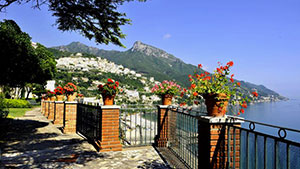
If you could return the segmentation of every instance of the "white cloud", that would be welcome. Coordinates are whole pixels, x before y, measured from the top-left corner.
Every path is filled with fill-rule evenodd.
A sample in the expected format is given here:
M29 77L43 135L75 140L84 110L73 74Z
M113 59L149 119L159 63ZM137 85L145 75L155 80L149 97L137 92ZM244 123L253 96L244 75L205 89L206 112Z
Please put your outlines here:
M163 38L163 39L167 39L171 38L172 35L168 33L164 35Z

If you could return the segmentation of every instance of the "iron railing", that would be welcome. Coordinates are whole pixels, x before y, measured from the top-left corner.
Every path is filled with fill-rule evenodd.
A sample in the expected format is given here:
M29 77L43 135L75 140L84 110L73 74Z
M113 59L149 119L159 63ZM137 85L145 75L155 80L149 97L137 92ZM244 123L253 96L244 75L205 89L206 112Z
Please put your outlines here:
M279 169L288 169L299 168L300 164L300 143L286 138L288 134L300 136L300 130L297 130L258 122L247 120L242 119L234 117L229 118L233 121L238 119L244 121L241 127L237 126L233 126L229 125L227 130L233 129L233 133L232 137L228 131L228 139L236 139L237 137L234 133L240 131L240 168L250 169L255 168L262 168L266 169L270 168ZM238 147L234 143L231 148L228 144L227 154L233 154L233 159L237 158L234 154ZM230 160L228 164L230 167Z
M169 115L169 138L168 147L185 165L189 168L198 169L198 132L199 122L196 116L205 115L201 111L193 110L189 110L182 108L169 107L168 111Z
M271 168L278 169L289 169L298 168L300 165L300 143L291 139L287 139L289 134L292 135L298 134L298 140L300 137L300 130L297 130L258 122L247 120L233 116L227 116L227 123L225 123L224 130L226 130L226 146L225 150L227 155L226 164L223 166L229 168L254 169L258 169L262 168L267 169ZM198 146L199 132L202 124L199 120L205 113L198 111L183 109L181 108L169 107L169 137L168 148L185 164L187 168L198 168L198 163L199 157ZM234 125L237 120L242 125Z
M88 105L86 104L78 103L77 106L77 122L76 127L77 125L77 131L88 139L93 140L101 140L101 110L99 106Z
M151 107L145 108L145 106L138 106L140 105L130 106L131 107L136 107L134 108L128 108L128 106L124 105L123 105L120 110L119 122L120 124L120 139L122 140L122 144L125 146L134 146L151 145L153 144L155 140L154 139L157 133L157 108L155 107ZM142 107L144 108L139 108Z

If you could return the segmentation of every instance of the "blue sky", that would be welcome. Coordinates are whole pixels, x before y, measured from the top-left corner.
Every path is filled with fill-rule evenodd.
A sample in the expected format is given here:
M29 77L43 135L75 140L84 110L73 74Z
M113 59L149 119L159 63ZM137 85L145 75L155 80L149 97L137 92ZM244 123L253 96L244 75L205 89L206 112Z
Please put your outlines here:
M237 79L248 81L257 84L262 84L269 88L278 92L282 95L292 98L300 98L300 42L300 1L296 0L216 0L205 1L193 0L188 1L170 0L149 0L145 3L133 2L127 3L119 8L120 11L126 12L128 18L132 19L132 25L123 26L122 30L128 36L121 42L128 48L126 49L111 45L97 45L92 41L86 39L76 32L61 32L54 27L55 19L44 5L41 10L35 10L31 9L30 4L18 6L19 5L13 5L7 9L6 13L0 13L0 19L14 19L25 32L29 33L33 41L41 43L48 47L53 46L68 44L73 41L79 41L88 45L103 49L126 50L130 48L135 41L139 40L143 42L162 49L172 54L186 62L196 65L200 62L208 71L212 71L217 65L218 61L225 63L231 59L235 64L232 71Z

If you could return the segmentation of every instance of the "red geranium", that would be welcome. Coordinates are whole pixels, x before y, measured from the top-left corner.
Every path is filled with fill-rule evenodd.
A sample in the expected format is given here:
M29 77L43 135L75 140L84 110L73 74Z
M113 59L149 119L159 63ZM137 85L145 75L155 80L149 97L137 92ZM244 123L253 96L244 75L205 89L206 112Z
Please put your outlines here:
M67 96L68 95L73 95L76 91L77 93L77 88L75 84L74 86L74 84L70 82L66 84L63 89L64 89L64 90Z
M55 95L63 95L65 92L63 88L59 86L57 87L56 87L55 91L54 89Z
M100 93L100 94L112 96L117 94L119 91L119 82L117 81L113 81L112 79L108 78L106 83L103 86L102 84L98 85L98 89Z

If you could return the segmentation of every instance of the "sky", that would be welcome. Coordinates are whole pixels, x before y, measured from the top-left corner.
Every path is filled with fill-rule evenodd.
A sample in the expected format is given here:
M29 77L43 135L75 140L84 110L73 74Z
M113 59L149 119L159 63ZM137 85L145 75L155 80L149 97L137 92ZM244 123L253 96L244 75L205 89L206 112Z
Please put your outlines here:
M256 84L261 84L273 90L286 97L300 99L300 0L225 0L191 0L187 1L171 0L149 0L145 2L130 2L120 6L118 10L126 13L128 18L132 19L132 25L121 26L121 30L128 36L120 41L127 47L127 49L112 45L100 45L83 37L78 32L65 32L59 31L55 25L56 18L51 16L51 13L46 6L42 6L41 10L31 8L31 3L23 5L11 5L6 11L6 13L0 13L0 20L5 19L14 19L23 31L28 33L32 37L32 41L40 43L48 47L68 44L74 41L78 41L90 46L108 50L118 50L122 51L130 49L135 41L139 41L162 49L188 63L196 65L201 63L207 71L213 71L216 67L218 61L225 63L232 60L234 64L232 71L235 75L236 79L247 81Z

